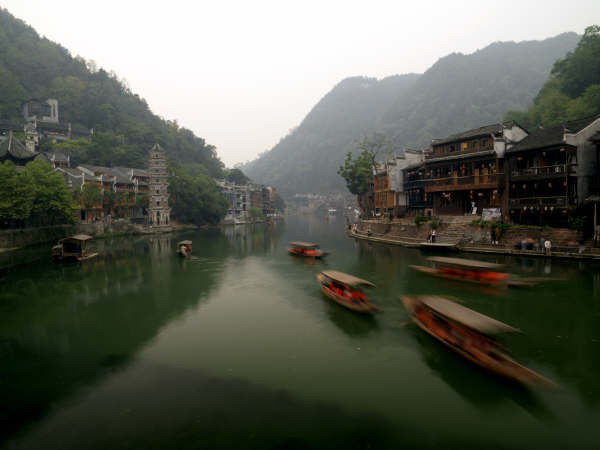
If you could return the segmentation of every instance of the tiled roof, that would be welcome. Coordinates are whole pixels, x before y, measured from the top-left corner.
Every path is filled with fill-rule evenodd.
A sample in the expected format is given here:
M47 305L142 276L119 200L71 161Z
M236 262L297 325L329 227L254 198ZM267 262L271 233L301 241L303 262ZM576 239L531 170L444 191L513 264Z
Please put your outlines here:
M510 153L559 145L565 144L564 136L565 132L570 133L577 133L589 125L596 120L600 119L599 115L565 123L546 128L535 130L525 138L506 152Z
M65 162L69 161L69 157L63 153L61 152L55 152L51 155L53 155L53 161L61 161Z
M18 139L16 139L13 135L11 131L6 140L0 143L0 158L6 157L9 155L16 159L20 159L25 160L32 159L39 153L28 150Z
M482 127L470 130L460 133L451 135L447 137L439 139L434 139L432 142L433 145L437 145L460 141L471 138L482 136L488 136L492 134L501 133L504 127L508 127L509 128L516 124L514 121L506 121L506 122L487 125Z

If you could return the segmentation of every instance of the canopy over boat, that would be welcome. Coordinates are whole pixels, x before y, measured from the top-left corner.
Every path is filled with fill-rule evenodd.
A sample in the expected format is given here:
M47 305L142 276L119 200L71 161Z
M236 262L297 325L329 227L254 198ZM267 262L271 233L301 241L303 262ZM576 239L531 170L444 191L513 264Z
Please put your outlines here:
M340 283L353 287L361 286L362 285L366 286L375 287L375 284L363 279L338 271L329 270L327 271L323 271L322 274L331 279Z
M300 241L292 241L294 242L289 242L289 244L295 247L304 248L318 248L319 246L319 244L315 243L304 242Z
M422 296L418 299L429 308L439 314L455 322L459 323L483 334L493 334L513 332L520 332L520 330L477 312L445 298L436 296Z
M88 235L83 234L79 234L73 236L61 239L59 242L60 243L67 241L79 241L84 242L93 239L93 237Z
M188 240L184 240L177 243L177 246L186 245L192 245L192 241Z
M452 266L465 268L472 269L499 269L503 267L503 265L499 264L467 259L448 257L429 257L428 260L435 263L444 265L448 266Z

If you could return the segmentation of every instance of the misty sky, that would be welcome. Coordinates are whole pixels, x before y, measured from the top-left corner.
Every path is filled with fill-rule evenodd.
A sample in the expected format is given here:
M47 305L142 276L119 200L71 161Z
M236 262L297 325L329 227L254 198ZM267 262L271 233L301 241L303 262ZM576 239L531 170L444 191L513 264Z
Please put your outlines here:
M318 100L344 77L360 75L382 78L389 75L424 71L440 57L452 52L470 53L495 41L543 39L566 31L583 32L586 26L600 23L600 0L496 1L325 1L202 1L104 0L100 2L78 0L0 0L0 5L35 28L39 33L69 49L73 55L80 55L126 79L131 89L147 100L153 112L167 119L174 119L217 147L219 156L229 166L252 159L259 153L271 148L292 128L297 126Z

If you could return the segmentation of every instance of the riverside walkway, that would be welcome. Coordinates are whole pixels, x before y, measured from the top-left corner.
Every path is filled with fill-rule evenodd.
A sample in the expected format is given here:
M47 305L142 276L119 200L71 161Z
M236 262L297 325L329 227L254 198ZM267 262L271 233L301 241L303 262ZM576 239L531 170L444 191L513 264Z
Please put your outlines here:
M551 255L545 255L543 251L535 250L522 250L502 245L480 244L464 244L456 243L455 250L463 252L494 254L513 255L562 259L591 260L600 260L600 253L596 253L586 249L582 251L578 248L574 247L558 247L552 250ZM411 248L419 248L426 241L422 239L410 237L393 237L373 232L369 233L364 231L348 230L347 232L348 236L358 239L392 245L398 245Z

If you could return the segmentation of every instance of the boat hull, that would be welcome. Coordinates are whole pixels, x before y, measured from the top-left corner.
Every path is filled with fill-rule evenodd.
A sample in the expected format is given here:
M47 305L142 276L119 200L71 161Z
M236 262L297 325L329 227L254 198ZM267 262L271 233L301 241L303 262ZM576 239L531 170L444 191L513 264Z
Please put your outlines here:
M73 255L65 256L57 255L53 255L55 261L58 262L80 262L88 260L96 257L100 253L93 253L82 256L77 256Z
M526 287L533 286L535 283L529 281L513 280L496 281L475 279L461 276L455 276L443 272L436 268L416 265L409 265L410 268L432 276L457 281L470 283L484 285L500 287L506 286L511 287Z
M321 252L314 254L308 254L291 248L287 250L289 254L295 256L320 259L324 257L329 253L327 252Z
M475 351L474 347L470 352L465 348L456 345L439 335L415 316L415 307L421 302L413 297L405 296L401 299L412 320L416 325L439 342L478 366L500 376L520 383L532 387L537 387L556 388L557 386L554 382L549 379L518 363L505 353L497 349L494 352L494 356L489 355L483 351Z
M361 302L353 301L342 296L337 295L334 291L328 288L325 284L325 277L321 274L317 274L316 277L319 281L322 292L329 298L338 304L353 311L366 314L370 314L375 312L380 311L380 308L369 302Z

